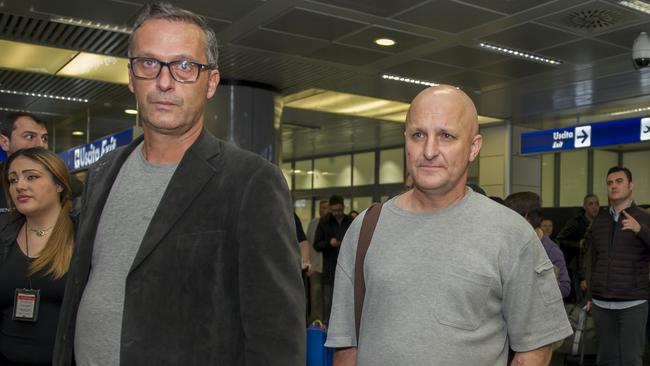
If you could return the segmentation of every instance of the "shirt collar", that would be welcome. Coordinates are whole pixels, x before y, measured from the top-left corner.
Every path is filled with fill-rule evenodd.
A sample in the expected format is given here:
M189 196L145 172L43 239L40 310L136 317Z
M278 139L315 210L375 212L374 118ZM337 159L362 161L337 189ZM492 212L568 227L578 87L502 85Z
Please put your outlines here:
M610 205L609 208L609 212L615 222L618 222L620 216L620 212L618 213L616 213L613 207L613 206ZM630 205L621 210L621 211L630 208L636 207L636 203L633 201L631 201Z

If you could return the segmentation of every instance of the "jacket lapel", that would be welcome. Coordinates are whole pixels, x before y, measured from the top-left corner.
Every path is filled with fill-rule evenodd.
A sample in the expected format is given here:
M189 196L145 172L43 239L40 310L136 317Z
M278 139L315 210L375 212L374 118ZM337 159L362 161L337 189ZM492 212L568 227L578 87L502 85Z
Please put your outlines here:
M180 217L184 215L196 197L201 192L203 187L217 172L211 160L220 153L220 141L204 131L193 145L187 150L177 168L156 210L148 227L130 270L130 274L136 269L165 237L174 226Z

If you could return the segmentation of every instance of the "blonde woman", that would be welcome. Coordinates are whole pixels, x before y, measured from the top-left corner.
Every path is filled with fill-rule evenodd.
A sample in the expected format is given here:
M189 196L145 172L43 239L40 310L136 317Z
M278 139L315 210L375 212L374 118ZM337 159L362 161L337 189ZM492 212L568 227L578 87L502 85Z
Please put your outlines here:
M16 151L6 162L3 177L4 192L9 199L12 211L0 220L0 365L51 364L54 339L72 251L74 234L74 223L71 214L71 190L69 174L63 161L51 151L41 148L30 148Z

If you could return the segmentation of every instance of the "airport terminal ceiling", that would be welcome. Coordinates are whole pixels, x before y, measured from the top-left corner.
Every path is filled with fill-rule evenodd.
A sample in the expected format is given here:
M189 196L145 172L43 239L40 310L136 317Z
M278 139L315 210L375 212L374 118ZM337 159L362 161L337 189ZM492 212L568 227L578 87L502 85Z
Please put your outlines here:
M283 152L286 159L399 145L402 125L384 115L376 116L358 113L366 107L392 101L397 117L405 104L425 86L400 80L454 84L474 98L481 115L534 128L543 128L627 117L617 113L647 107L650 90L650 71L633 69L632 44L641 31L650 32L650 15L623 5L623 1L533 0L220 0L179 0L172 3L206 16L220 40L220 70L223 79L252 81L272 86L291 101L306 93L344 93L359 97L358 106L343 113L335 107L305 109L287 102L283 114ZM72 136L72 131L85 131L90 124L90 140L134 125L135 117L123 111L137 107L124 82L129 26L144 2L133 0L0 0L0 113L21 109L43 114L53 125L57 151L86 142L86 136ZM380 38L394 39L394 46L380 46L374 42ZM87 72L90 64L99 64L113 69ZM628 1L642 8L643 1Z

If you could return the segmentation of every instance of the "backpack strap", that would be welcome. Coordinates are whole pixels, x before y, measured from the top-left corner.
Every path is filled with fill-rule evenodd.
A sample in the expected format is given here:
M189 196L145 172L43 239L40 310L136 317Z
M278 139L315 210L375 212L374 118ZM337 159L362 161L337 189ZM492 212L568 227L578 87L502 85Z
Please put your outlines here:
M365 295L364 263L366 254L373 236L382 208L382 203L374 203L366 210L361 227L357 248L355 263L354 292L355 329L356 330L357 344L358 345L360 326L361 316Z

